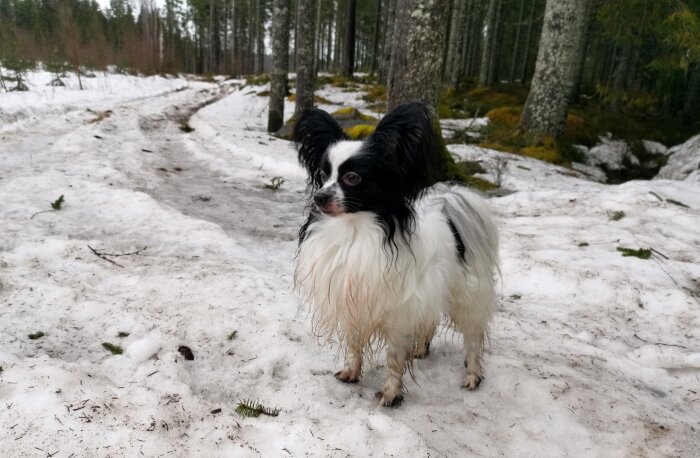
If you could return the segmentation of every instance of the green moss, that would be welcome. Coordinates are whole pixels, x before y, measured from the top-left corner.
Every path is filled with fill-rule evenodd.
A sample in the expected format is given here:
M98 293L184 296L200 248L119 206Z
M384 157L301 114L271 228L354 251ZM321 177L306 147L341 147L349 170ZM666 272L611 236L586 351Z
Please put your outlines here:
M262 85L266 84L270 82L270 76L267 74L262 74L260 75L250 75L246 76L246 85Z
M264 91L258 92L257 95L261 97L268 97L270 95L270 91L266 90Z
M532 146L521 148L519 152L523 155L529 157L556 164L560 164L563 162L560 153L552 146L548 146L543 145L539 146Z
M578 247L585 247L589 246L589 243L587 242L580 242L578 245Z
M438 112L440 119L445 119L454 118L457 116L456 115L455 111L446 104L442 103L440 103L438 107Z
M314 100L316 104L333 104L335 103L321 96L315 94L314 99ZM296 94L292 94L287 97L287 100L291 102L295 102L296 100Z
M652 253L651 249L635 249L624 247L617 247L617 251L621 252L622 256L629 257L636 257L641 259L646 260L650 258Z
M608 213L609 219L612 221L618 221L625 217L626 216L624 211L614 211Z
M371 135L374 131L376 126L369 124L360 124L352 127L343 129L346 134L352 140L358 140L363 139Z
M104 342L105 343L102 343L103 348L104 348L109 351L113 354L115 355L119 355L123 354L123 348L120 346L112 344L108 342Z
M358 119L364 121L372 122L376 123L378 120L376 117L369 115L363 113L357 109L353 107L347 107L339 109L331 114L334 118L339 120L348 119Z
M362 98L364 101L372 103L381 102L386 102L387 100L388 94L386 86L382 85L368 85L363 89L366 93Z
M490 110L485 116L489 119L490 123L508 126L514 128L518 125L523 110L519 107L501 107Z

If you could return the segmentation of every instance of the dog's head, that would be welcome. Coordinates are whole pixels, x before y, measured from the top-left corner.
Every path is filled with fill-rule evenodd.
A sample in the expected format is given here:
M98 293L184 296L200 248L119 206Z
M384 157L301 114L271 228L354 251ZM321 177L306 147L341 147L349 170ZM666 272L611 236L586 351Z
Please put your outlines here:
M429 111L421 103L410 103L399 106L386 115L378 124L374 133L364 141L350 141L337 122L325 110L311 109L301 113L294 128L293 137L299 148L299 160L308 172L308 183L314 207L327 216L335 216L362 211L374 212L384 221L397 219L402 229L413 216L413 203L423 190L435 182L433 169L442 162L439 143Z

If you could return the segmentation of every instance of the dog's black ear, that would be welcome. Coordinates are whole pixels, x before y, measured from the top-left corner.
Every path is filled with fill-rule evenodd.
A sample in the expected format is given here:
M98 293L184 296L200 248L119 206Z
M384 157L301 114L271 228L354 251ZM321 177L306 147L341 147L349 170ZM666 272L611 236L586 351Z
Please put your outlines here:
M313 188L321 187L320 170L320 164L324 153L332 143L347 138L339 124L326 112L316 108L303 110L299 115L293 130L293 140L297 144L299 161L307 170L309 177L309 185Z
M378 124L375 131L370 140L370 144L379 150L387 152L392 155L400 177L401 187L405 197L412 199L416 198L423 190L438 181L438 177L443 174L445 165L441 152L441 145L433 124L433 118L427 106L421 103L413 102L400 105L387 114Z

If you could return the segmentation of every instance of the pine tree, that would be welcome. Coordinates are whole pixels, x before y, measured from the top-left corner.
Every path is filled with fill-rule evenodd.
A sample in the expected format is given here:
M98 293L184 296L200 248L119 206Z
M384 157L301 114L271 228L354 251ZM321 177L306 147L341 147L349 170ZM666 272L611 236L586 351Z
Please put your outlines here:
M272 20L272 69L270 81L270 95L268 121L268 132L274 132L280 129L283 124L284 112L284 100L287 89L287 78L289 63L289 23L290 9L288 0L274 0Z
M296 85L296 101L295 112L314 107L314 98L315 74L314 70L315 8L315 0L297 0L297 24L296 65L297 78Z

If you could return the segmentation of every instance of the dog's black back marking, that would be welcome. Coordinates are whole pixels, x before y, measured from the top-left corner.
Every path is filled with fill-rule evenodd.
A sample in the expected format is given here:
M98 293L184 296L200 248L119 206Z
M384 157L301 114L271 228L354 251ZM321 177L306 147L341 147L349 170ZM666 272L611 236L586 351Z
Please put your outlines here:
M451 219L448 218L447 221L449 225L451 231L455 239L456 248L458 253L458 255L462 262L465 262L465 250L466 252L465 246L458 232L456 227Z

